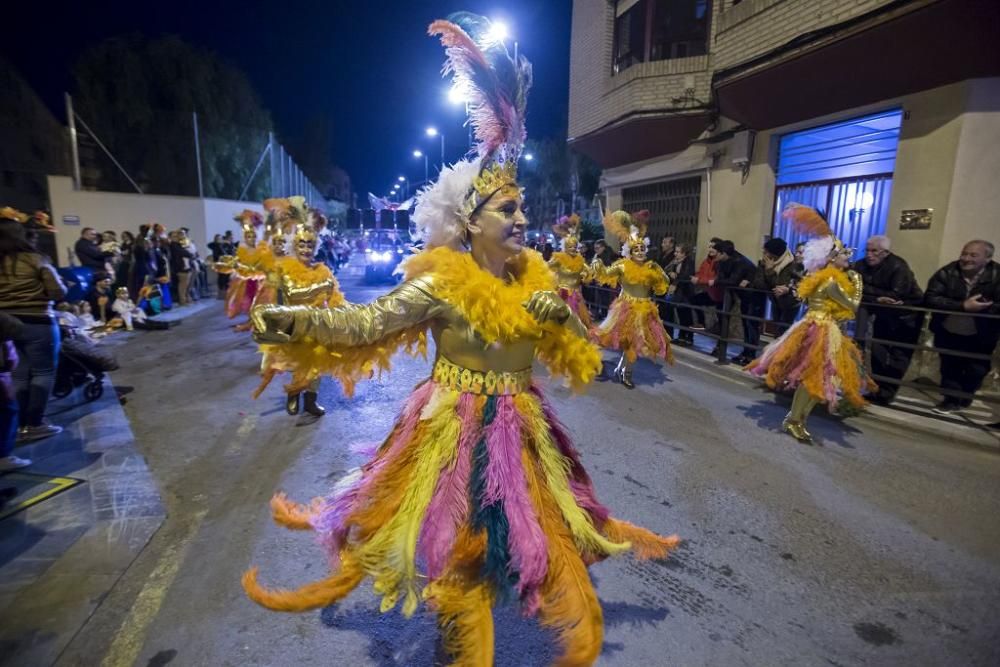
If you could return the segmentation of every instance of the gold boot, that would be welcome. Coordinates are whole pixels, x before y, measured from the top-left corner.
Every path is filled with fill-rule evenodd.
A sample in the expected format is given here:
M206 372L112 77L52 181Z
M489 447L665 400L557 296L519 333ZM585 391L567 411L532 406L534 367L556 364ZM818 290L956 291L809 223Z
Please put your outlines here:
M317 392L313 391L304 391L304 399L303 410L307 413L316 417L322 417L325 413L325 409L317 404Z
M624 386L629 389L634 389L635 386L632 380L632 368L629 366L624 366L621 372L621 381Z
M790 413L782 423L782 430L790 435L800 442L807 444L812 444L812 436L806 429L803 421L792 420Z
M295 393L293 394L288 394L286 398L286 411L289 415L296 416L299 412L299 403L300 393Z

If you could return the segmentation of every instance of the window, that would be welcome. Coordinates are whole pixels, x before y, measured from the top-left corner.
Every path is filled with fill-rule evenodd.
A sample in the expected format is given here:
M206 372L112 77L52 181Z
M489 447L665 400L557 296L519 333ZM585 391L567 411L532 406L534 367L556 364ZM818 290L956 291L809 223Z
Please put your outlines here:
M623 209L630 211L648 210L650 214L648 233L654 247L658 247L661 238L668 235L674 237L677 242L692 244L696 243L701 189L701 177L692 177L647 184L623 189Z
M638 0L616 18L615 29L613 73L618 74L635 64L643 62L700 56L707 53L711 0Z
M708 0L656 0L653 4L650 50L650 60L661 60L699 56L707 54L708 24Z
M893 174L903 112L898 109L787 134L780 138L773 233L792 244L801 239L780 214L786 203L795 202L811 206L825 213L832 229L847 246L857 248L855 260L863 256L865 240L870 236L884 233L886 229Z
M645 50L648 0L641 0L617 17L615 24L615 42L613 72L617 74L637 63L645 61Z

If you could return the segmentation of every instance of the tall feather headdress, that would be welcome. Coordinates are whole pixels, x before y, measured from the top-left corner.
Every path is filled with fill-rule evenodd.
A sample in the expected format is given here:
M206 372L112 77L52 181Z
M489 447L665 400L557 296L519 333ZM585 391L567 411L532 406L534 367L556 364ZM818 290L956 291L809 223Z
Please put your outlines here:
M792 202L783 207L782 217L790 222L793 228L800 234L812 237L805 245L803 252L803 264L807 272L811 273L820 269L827 265L831 259L842 253L853 254L853 248L846 248L842 242L835 236L826 219L820 212L808 206Z
M561 245L564 252L568 246L576 246L579 242L581 218L575 213L568 216L562 216L552 227L553 232L562 239Z
M629 257L633 248L641 244L648 248L650 241L646 234L650 212L643 210L631 215L623 210L616 210L605 215L603 222L606 231L621 241L621 254L625 257Z
M427 34L439 37L446 51L446 61L442 72L453 77L453 86L469 100L469 121L473 127L476 144L473 155L443 169L436 183L417 194L412 220L417 231L429 247L441 245L460 246L471 217L481 206L501 190L509 189L517 191L517 165L526 136L525 120L527 97L532 81L532 66L524 56L513 58L502 41L490 38L493 25L488 19L469 13L459 13L431 23Z

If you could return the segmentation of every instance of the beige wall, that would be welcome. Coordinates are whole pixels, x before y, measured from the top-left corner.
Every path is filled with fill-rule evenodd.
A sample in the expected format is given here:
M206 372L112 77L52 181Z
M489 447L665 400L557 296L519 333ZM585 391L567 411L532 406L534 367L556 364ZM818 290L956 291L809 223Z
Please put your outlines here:
M59 264L64 266L69 263L69 254L83 227L92 227L99 231L111 230L120 233L127 230L135 234L142 223L158 222L169 230L187 226L191 231L191 236L203 256L207 254L206 244L211 239L209 235L230 229L238 230L231 216L245 208L262 211L261 205L252 203L189 197L150 195L74 190L71 177L48 176L48 184ZM77 216L80 220L79 225L65 225L63 216Z
M957 258L964 243L970 239L982 238L1000 246L1000 189L997 185L1000 172L1000 78L969 80L967 87L967 107L963 117L948 207L948 232L941 243L938 263L942 265Z

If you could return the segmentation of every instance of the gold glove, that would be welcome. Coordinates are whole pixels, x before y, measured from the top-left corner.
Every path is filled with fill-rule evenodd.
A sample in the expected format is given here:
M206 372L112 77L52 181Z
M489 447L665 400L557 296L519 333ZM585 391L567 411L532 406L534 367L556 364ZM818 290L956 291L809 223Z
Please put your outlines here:
M538 291L522 304L541 325L550 321L563 325L572 314L571 309L555 291Z
M287 343L291 341L291 333L294 327L295 318L294 313L290 308L271 304L253 306L249 317L253 328L253 337L256 342L268 344L281 343Z

